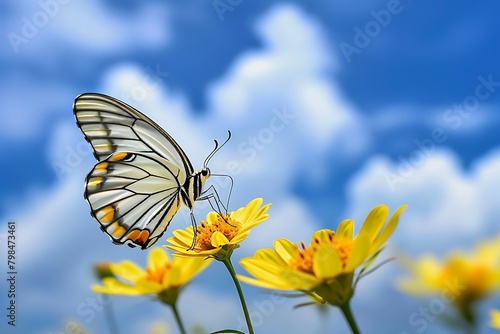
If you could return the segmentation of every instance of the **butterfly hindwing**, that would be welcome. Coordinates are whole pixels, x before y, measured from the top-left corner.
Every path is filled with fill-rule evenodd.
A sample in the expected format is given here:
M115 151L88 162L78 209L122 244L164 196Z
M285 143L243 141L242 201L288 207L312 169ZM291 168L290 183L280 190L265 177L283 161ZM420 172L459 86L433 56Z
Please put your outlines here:
M92 214L100 224L102 230L108 234L114 243L121 244L125 243L146 248L162 235L172 218L180 207L179 194L180 188L186 178L185 172L168 160L149 154L129 152L117 152L97 164L87 176L85 187L85 197L90 205Z

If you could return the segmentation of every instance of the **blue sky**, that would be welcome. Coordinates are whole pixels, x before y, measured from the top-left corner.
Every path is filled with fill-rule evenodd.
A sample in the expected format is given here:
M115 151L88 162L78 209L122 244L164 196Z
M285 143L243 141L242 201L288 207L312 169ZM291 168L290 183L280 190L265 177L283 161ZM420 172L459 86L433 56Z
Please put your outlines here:
M468 249L485 238L498 234L500 149L498 142L500 83L498 5L491 2L445 1L366 1L354 5L351 1L285 2L232 2L231 10L220 12L212 2L112 1L44 0L32 3L14 2L0 4L0 26L3 36L0 85L1 110L0 141L4 170L0 192L1 225L12 219L18 223L19 281L19 333L57 333L68 319L78 320L97 334L105 331L104 314L97 311L92 319L81 310L93 295L88 288L94 281L90 265L99 260L116 261L127 258L144 264L147 253L111 244L90 216L83 195L83 179L95 162L72 116L72 102L79 93L93 91L112 95L129 103L153 118L182 145L196 167L200 167L215 139L223 140L229 128L234 138L211 160L211 171L225 173L237 165L232 205L235 209L258 196L273 204L269 221L252 232L235 257L249 256L279 237L308 241L312 232L320 228L334 228L343 218L352 217L359 225L372 207L384 202L394 211L400 204L410 204L385 256L401 251L416 256L430 251L442 255L455 248ZM379 333L416 333L407 318L428 300L417 301L394 290L394 279L403 273L395 262L362 282L353 304L363 330ZM209 330L238 326L239 306L222 267L214 263L181 296L180 307L190 325L201 323ZM302 332L324 333L331 329L348 332L337 310L328 311L325 317L314 309L292 311L295 301L278 302L256 331L271 334L277 325ZM137 333L161 318L177 331L169 311L144 301L116 298L115 306L123 333ZM260 290L245 285L253 310L271 297ZM189 222L188 212L181 210L169 228L184 228ZM438 322L430 323L426 333L448 333ZM484 302L481 309L500 304L497 297ZM200 218L209 209L200 203L196 210ZM280 121L279 131L270 125ZM226 184L215 183L224 192Z

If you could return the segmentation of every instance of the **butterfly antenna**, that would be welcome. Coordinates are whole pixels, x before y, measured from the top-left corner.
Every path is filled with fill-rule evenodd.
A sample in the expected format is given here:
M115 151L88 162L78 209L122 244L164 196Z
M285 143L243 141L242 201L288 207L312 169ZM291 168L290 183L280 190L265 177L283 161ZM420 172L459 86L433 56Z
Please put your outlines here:
M231 137L231 133L228 129L228 137L219 147L217 140L214 140L215 144L215 146L211 153L208 155L204 162L204 167L207 167L210 160L230 139Z
M229 207L229 203L231 198L234 184L234 182L233 178L229 175L227 175L231 181L231 185L229 193L227 200L226 207L226 213L227 215L227 211Z

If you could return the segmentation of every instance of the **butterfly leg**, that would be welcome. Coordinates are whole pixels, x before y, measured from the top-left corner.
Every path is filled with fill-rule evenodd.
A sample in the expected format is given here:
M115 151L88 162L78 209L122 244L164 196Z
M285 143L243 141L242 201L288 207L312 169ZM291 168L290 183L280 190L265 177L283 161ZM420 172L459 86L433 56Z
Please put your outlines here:
M227 211L229 207L229 204L231 197L234 184L234 180L233 179L230 175L224 174L211 174L212 177L224 177L229 178L230 182L230 188L225 206L223 205L225 209L225 213L227 214ZM219 203L220 201L222 206L222 202L221 202L217 192L214 187L214 192L216 193L218 198L219 198ZM210 186L213 187L213 186L214 185Z
M189 249L187 250L192 250L195 248L197 240L197 226L195 218L193 213L191 210L190 214L193 230L193 238L192 243Z
M227 210L221 202L219 197L218 194L213 186L211 186L203 193L205 193L211 188L213 188L213 192L204 196L199 198L198 200L207 200L211 207L213 211L218 212L219 216L229 225L233 227L235 227L236 226L232 224L227 221L225 217L227 214ZM220 209L219 203L225 210L225 215L222 213ZM214 199L217 208L216 210L214 206L210 200L210 199Z
M221 216L222 214L219 205L219 204L213 193L211 193L196 199L199 201L203 200L208 202L213 211L218 212ZM214 199L215 203L215 207L211 200L212 199ZM203 192L206 193L206 192L207 191Z
M205 195L201 197L197 200L208 200L213 210L218 212L221 213L220 207L223 206L221 207L223 208L225 213L227 214L228 209L222 202L218 193L216 189L213 185L210 185L207 189L202 192L201 195ZM217 211L215 209L210 201L211 198L213 198L217 207ZM209 194L207 192L211 191ZM220 202L220 206L219 205Z

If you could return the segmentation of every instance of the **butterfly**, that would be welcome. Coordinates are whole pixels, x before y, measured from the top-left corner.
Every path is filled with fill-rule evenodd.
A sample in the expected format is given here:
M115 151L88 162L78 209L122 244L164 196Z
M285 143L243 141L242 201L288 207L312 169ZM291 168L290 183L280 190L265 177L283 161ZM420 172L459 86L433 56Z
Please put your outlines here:
M177 142L164 130L152 120L134 108L119 100L106 95L95 93L84 93L75 99L73 109L77 124L92 147L94 155L98 162L86 177L84 195L91 209L91 214L98 222L101 228L115 244L127 244L132 247L138 246L145 250L153 245L163 234L174 216L183 204L190 210L192 223L196 232L196 224L193 214L193 208L195 201L209 198L210 196L201 197L204 193L203 188L211 173L207 166L208 162L218 149L218 144L215 140L215 149L208 155L201 170L195 171L189 159ZM231 138L231 132L223 145Z

